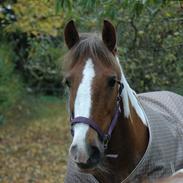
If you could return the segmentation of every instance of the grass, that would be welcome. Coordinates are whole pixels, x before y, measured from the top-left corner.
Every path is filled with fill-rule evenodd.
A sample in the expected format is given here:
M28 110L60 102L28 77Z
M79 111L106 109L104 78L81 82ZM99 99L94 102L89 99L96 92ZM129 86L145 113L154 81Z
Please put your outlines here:
M65 171L66 173L66 164L70 137L68 121L67 117L65 101L57 98L49 97L37 97L29 96L18 102L16 106L6 113L6 123L0 126L0 182L7 183L56 183L63 182Z

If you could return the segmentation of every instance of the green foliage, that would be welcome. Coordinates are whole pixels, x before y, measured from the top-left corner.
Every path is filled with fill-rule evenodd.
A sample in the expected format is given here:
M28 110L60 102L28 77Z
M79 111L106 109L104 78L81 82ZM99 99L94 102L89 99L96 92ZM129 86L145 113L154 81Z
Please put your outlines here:
M127 11L129 15L133 16L140 16L143 11L143 10L148 8L151 13L154 14L159 8L164 6L168 4L170 2L167 0L106 0L80 0L76 1L70 0L55 0L56 7L56 11L64 11L66 16L64 17L68 18L69 16L67 15L71 15L76 17L75 18L83 13L88 15L84 17L80 17L84 20L85 19L89 20L87 16L92 14L93 19L95 17L98 21L98 17L100 20L100 16L106 15L112 19L116 19L120 18L116 15L122 11Z
M181 9L177 3L172 3L170 7L165 7L161 8L154 14L149 13L149 11L145 9L142 13L140 17L130 17L128 13L124 12L123 16L123 20L118 23L118 27L119 51L120 57L122 61L126 75L127 75L132 86L136 91L141 92L153 90L161 90L166 89L176 91L183 94L182 80L183 72L182 62L183 58L181 51L183 47L183 27L181 21L182 12L178 10ZM179 89L175 89L178 87L179 85Z
M13 46L13 50L17 53L14 59L15 65L16 63L16 68L23 78L23 80L26 84L27 90L31 92L42 92L48 94L55 94L60 95L63 88L61 84L62 77L61 79L59 72L59 68L57 62L63 52L62 50L63 39L60 35L60 28L63 27L63 17L64 13L60 12L56 14L54 7L55 7L55 0L48 1L42 0L32 0L28 1L24 0L19 0L11 4L5 2L0 7L2 10L0 13L0 25L5 20L7 16L11 17L13 13L15 17L15 22L10 22L6 24L2 24L2 31L6 33L7 40L11 42Z
M30 1L24 0L17 0L17 1L13 6L13 10L15 13L17 21L13 23L8 25L5 30L9 32L14 32L15 30L19 30L26 33L37 36L41 34L48 35L57 36L61 27L63 27L63 21L64 13L62 12L56 13L54 8L55 4L54 0L44 1L46 0L28 0ZM57 5L58 7L58 2Z
M15 72L14 70L15 64L14 66L13 59L14 53L11 46L5 42L1 42L0 49L0 115L3 111L4 112L15 103L20 96L22 89L22 85L18 76Z
M61 51L61 47L59 47L63 44L54 44L54 42L51 38L47 37L43 37L41 38L32 38L28 40L30 47L28 54L27 61L24 65L25 72L25 76L28 86L37 92L42 92L48 94L50 93L53 94L61 95L63 88L61 83L62 79L62 78L59 73L60 73L60 66L59 68L60 62L60 58L62 53Z
M15 17L13 22L11 18L11 13L7 14L0 12L0 25L5 19L8 23L0 27L0 31L7 34L1 34L8 39L1 44L0 56L1 60L0 70L1 74L0 82L0 100L2 104L1 110L10 106L14 103L21 92L21 79L14 73L17 72L23 77L24 84L29 91L33 91L54 95L62 92L63 88L61 84L62 77L59 76L58 62L65 52L63 45L63 28L65 23L71 19L75 19L79 32L92 32L96 30L101 31L101 26L104 19L110 19L117 28L119 56L128 80L133 88L138 92L167 89L183 94L183 57L182 53L183 47L183 25L182 21L183 12L180 5L182 1L154 0L139 0L135 1L129 0L80 0L76 1L72 0L32 0L28 1L24 0L18 0L12 4L12 9ZM8 3L3 4L8 6Z

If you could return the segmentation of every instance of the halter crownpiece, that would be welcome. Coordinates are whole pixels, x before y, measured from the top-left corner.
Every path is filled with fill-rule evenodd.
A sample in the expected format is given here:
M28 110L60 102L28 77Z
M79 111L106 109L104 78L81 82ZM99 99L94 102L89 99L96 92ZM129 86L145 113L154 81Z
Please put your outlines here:
M89 118L83 117L81 116L74 118L71 116L70 122L71 120L71 135L74 136L73 126L76 124L81 123L87 124L88 125L96 131L99 136L100 140L103 142L104 148L105 149L106 149L110 140L112 132L113 132L114 127L115 127L118 120L118 118L121 112L120 104L121 100L121 93L124 87L122 83L118 80L116 80L119 85L119 90L117 98L117 104L115 112L115 115L114 115L109 128L107 133L103 133L102 131L95 121L94 121Z

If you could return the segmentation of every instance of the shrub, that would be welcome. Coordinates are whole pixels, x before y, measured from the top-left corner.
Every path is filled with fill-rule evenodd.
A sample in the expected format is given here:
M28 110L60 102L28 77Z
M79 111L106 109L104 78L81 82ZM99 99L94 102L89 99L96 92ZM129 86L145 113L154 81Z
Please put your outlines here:
M14 68L15 66L13 62L14 54L13 50L10 44L9 44L5 42L1 42L0 47L0 114L3 113L10 107L14 104L21 95L22 91L22 83L20 79L16 73L15 72Z
M16 67L23 77L26 84L30 91L34 91L49 94L58 94L62 93L63 87L59 75L57 62L64 52L62 47L63 41L63 34L59 34L63 31L63 25L67 20L74 19L78 26L78 30L82 32L86 32L98 29L101 30L101 24L104 19L109 19L117 26L119 53L124 70L132 87L138 92L142 92L156 90L162 90L166 89L176 91L183 94L183 57L182 53L183 45L183 34L182 11L181 4L177 1L161 1L157 2L151 1L115 1L111 0L100 3L98 0L92 1L63 1L61 4L59 0L52 0L46 3L42 0L30 1L27 5L27 1L21 0L12 5L12 9L17 18L14 23L9 23L2 31L17 35L10 40L14 45L16 52ZM57 10L59 14L55 14L54 7L54 1L56 2Z
M183 26L181 17L183 12L179 11L180 7L175 3L172 3L171 6L164 7L159 9L155 15L151 15L147 10L142 13L140 17L133 18L135 17L130 18L128 14L124 13L123 20L118 24L118 28L119 42L120 47L119 51L124 69L129 79L133 88L138 92L152 91L159 90L171 90L183 94L183 57L182 53L183 47ZM129 23L126 22L129 20Z
M60 72L59 63L62 52L61 45L60 45L56 43L55 45L54 40L53 40L49 37L44 37L40 38L29 38L29 47L27 60L24 66L24 72L25 70L24 76L26 83L30 90L37 93L37 92L45 94L60 95L62 94L63 88L62 83L62 79L59 73Z

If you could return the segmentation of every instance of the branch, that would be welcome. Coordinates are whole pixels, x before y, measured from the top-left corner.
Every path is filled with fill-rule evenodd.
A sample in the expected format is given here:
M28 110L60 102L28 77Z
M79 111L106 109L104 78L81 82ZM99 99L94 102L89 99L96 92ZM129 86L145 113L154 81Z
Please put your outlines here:
M132 27L134 30L134 37L132 43L132 45L130 49L133 48L134 45L135 47L137 39L138 30L135 24L134 23L135 15L133 15L133 17L131 19L130 23Z
M163 48L165 49L169 49L181 46L183 46L183 43L182 43L168 47Z

